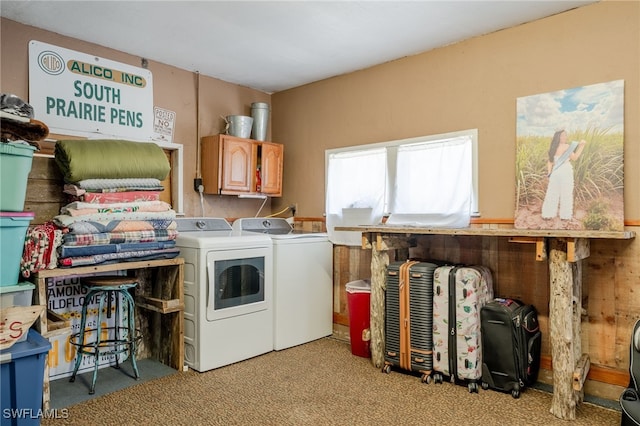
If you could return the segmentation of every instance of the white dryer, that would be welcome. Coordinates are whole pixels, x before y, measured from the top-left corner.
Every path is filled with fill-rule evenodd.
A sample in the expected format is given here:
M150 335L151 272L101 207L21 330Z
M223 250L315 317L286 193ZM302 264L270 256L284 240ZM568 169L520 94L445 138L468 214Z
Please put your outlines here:
M184 323L185 361L190 368L201 372L227 365L269 352L273 350L273 274L272 241L268 236L259 234L235 235L229 223L223 218L177 218L179 233L176 246L180 248L180 255L185 259L184 282Z
M269 235L273 242L274 296L273 316L274 320L273 346L275 350L281 350L331 335L333 331L333 247L326 233L312 233L296 231L284 218L241 218L233 222L233 229L241 235Z

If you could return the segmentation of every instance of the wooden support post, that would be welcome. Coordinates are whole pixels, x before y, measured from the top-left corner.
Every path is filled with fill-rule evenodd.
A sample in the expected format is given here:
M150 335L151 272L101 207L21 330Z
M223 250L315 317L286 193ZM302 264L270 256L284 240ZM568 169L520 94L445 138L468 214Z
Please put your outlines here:
M403 249L416 245L416 240L408 235L402 236L377 234L363 234L362 243L362 248L372 248L371 267L370 323L371 335L370 347L372 362L375 367L382 368L384 362L385 332L385 308L386 274L389 263L389 257L388 250Z
M572 271L572 282L573 298L572 303L573 341L573 356L574 360L579 360L582 356L582 332L581 328L582 320L582 269L583 264L582 260L575 260L571 263ZM588 252L583 251L584 244L579 244L581 248L578 253L574 252L573 259L582 259L582 256L588 256ZM576 403L582 403L584 398L584 389L582 388L575 392ZM583 239L578 241L586 242L588 250L588 240ZM569 254L567 256L569 262Z
M378 250L378 244L372 244L371 273L370 317L371 342L370 343L371 356L373 365L377 368L382 368L384 361L384 355L385 337L384 333L385 327L385 301L386 279L386 273L389 262L389 256L387 250Z
M581 354L580 319L580 310L576 309L575 290L577 284L581 284L581 276L574 280L574 271L572 266L567 260L567 242L560 238L551 238L549 262L550 288L549 322L551 349L553 364L553 382L554 390L550 412L555 416L564 420L575 420L576 414L576 407L579 397L573 390L573 374L576 363L576 353Z

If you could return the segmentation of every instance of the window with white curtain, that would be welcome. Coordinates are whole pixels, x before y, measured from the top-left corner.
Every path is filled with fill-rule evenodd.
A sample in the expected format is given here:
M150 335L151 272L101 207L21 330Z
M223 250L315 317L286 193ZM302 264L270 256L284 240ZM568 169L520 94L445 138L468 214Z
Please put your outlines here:
M380 223L384 215L388 217L386 224L433 227L468 227L471 215L478 215L477 192L477 129L382 143L326 150L326 217L329 236L333 244L360 245L361 236L359 232L334 231L336 226L371 225Z

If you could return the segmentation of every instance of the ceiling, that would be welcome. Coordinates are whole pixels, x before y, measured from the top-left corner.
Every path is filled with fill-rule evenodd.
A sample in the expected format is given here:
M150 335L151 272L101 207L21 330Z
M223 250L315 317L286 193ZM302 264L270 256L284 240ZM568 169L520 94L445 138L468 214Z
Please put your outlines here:
M265 92L272 93L362 69L531 21L597 2L597 0L428 1L10 1L2 0L0 7L1 17L159 62Z

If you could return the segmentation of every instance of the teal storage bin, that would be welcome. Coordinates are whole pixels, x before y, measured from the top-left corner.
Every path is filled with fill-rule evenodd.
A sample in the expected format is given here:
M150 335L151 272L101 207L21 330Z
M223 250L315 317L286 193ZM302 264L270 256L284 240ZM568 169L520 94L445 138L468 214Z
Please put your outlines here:
M51 348L51 343L34 330L30 329L26 341L18 343L7 349L0 351L0 378L1 384L0 401L2 409L0 416L0 426L16 426L39 425L41 419L40 415L42 407L45 360L48 352Z
M34 216L34 212L0 212L0 286L14 286L19 282L20 264L22 256L27 229Z
M28 176L31 170L33 155L36 149L34 146L21 142L13 142L9 143L0 143L0 211L5 212L19 212L24 210L24 205L26 194Z

